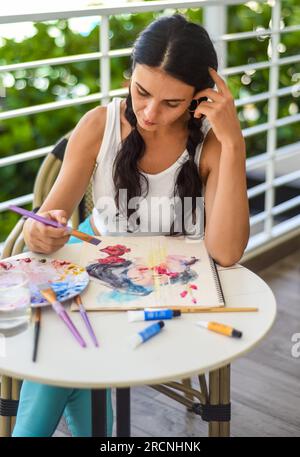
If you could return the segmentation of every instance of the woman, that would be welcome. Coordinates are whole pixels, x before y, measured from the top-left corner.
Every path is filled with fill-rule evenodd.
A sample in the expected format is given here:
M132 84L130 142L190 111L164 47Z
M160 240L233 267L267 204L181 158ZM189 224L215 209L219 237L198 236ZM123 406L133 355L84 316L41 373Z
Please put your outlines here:
M234 264L241 258L247 244L249 235L249 212L247 196L245 166L245 146L232 96L226 84L218 74L216 53L207 32L199 25L188 22L182 15L175 15L154 20L137 38L132 52L132 69L129 92L126 100L116 97L105 107L98 107L86 113L75 128L70 138L60 173L49 195L40 209L39 214L65 224L83 196L93 173L95 207L92 214L79 226L80 230L97 235L115 233L107 228L100 208L102 200L113 197L113 213L117 222L124 223L128 233L137 232L143 225L146 214L140 204L137 219L130 225L124 214L124 206L120 204L119 196L126 190L127 205L132 198L142 196L146 202L156 197L165 196L170 199L175 195L182 199L192 197L192 213L195 214L197 197L205 197L205 241L208 252L220 265L227 266ZM18 413L13 436L52 436L64 410L72 436L91 436L91 394L89 390L52 387L25 381L22 388ZM77 242L62 229L51 228L28 218L24 226L24 237L29 250L41 253L52 253L68 242ZM177 215L176 211L168 227L160 224L158 234L168 233L175 234L174 225ZM112 429L112 413L110 392L108 389L108 436ZM131 216L136 208L131 207L126 214ZM157 222L157 211L149 217ZM195 220L199 231L201 220ZM189 234L183 225L182 233Z

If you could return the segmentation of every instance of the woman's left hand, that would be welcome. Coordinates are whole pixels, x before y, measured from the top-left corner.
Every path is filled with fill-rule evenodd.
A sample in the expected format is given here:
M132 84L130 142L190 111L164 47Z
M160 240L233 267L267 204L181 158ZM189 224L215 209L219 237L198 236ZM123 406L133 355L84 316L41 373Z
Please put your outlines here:
M225 82L214 69L209 67L209 71L212 78L216 84L217 90L210 88L205 89L195 94L194 98L207 97L212 101L204 101L200 103L195 111L194 116L200 118L202 114L208 118L216 137L221 144L226 145L232 145L243 144L244 140L242 134L240 124L234 102L234 99L230 91Z

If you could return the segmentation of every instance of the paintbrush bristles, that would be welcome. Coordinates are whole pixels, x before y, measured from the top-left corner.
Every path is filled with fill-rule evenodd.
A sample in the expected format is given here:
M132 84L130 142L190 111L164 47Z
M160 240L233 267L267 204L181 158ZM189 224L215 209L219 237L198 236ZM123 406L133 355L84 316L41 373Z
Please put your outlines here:
M90 239L89 242L94 245L96 246L100 244L101 242L101 240L99 240L94 237Z
M90 243L94 245L97 245L101 243L101 240L99 240L96 238L86 233L79 231L75 229L72 229L71 232L72 235L86 242Z
M46 288L42 288L44 287L42 286L39 287L41 295L50 303L55 311L59 313L64 310L64 307L62 305L57 299L55 291L50 287L49 288L49 283Z
M39 322L40 321L41 313L41 307L37 307L34 314L33 321L35 323Z
M54 303L52 302L56 301L56 294L51 287L48 286L47 288L43 288L43 287L40 288L40 292L44 298L46 298L50 303Z
M75 301L78 306L81 305L82 305L82 301L80 295L76 295L78 296L75 296Z

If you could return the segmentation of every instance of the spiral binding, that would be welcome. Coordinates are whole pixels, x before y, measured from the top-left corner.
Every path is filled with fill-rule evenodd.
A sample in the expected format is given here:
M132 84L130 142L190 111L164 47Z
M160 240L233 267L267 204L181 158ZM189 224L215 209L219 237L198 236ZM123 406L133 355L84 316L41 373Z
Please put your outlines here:
M213 276L217 291L218 301L223 304L225 305L225 300L221 284L219 276L216 265L214 261L210 255L208 255L212 271Z

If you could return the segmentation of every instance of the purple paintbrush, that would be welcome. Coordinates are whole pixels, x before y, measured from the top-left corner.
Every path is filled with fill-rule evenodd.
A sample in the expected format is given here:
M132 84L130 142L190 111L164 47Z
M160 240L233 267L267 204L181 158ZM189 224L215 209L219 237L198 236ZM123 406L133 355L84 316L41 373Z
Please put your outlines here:
M52 307L57 314L63 321L67 326L73 335L82 347L86 347L86 343L73 323L67 312L62 305L57 299L55 291L51 287L50 283L39 284L38 287L40 292L43 297L50 303L51 303Z
M11 204L8 208L13 211L22 215L23 216L31 218L36 220L44 224L57 228L64 228L68 229L71 235L94 245L97 245L101 243L101 241L94 237L85 233L64 225L52 220L43 217L33 212L19 207Z
M83 305L80 295L78 295L75 297L75 301L79 308L80 313L85 323L92 340L93 340L95 346L98 347L99 345L96 336L94 332L88 316L86 311Z

